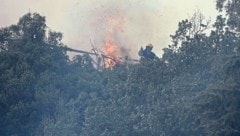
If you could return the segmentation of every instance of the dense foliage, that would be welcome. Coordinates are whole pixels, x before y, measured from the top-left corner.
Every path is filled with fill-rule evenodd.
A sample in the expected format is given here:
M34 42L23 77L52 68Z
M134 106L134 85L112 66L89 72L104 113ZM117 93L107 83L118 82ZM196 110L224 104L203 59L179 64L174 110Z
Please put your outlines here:
M173 44L164 49L164 54L160 59L152 61L143 60L138 64L129 64L119 65L111 69L104 69L98 72L87 55L79 55L69 60L64 45L61 41L62 37L61 33L51 31L46 36L46 29L45 18L36 13L29 13L23 16L16 25L0 29L0 135L5 136L80 136L147 136L168 136L205 135L214 136L218 135L233 136L240 136L240 51L239 47L240 43L238 17L232 17L234 13L238 13L237 9L230 7L235 3L239 4L239 0L229 0L227 4L225 0L217 0L217 9L226 9L228 17L218 16L209 35L205 33L209 24L205 24L201 14L195 13L193 19L180 21L175 34L171 35Z

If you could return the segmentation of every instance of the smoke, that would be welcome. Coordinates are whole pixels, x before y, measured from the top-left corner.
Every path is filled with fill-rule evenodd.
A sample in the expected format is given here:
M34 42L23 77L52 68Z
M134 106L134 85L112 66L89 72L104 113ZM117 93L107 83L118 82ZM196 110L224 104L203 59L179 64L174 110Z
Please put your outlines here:
M159 57L162 53L162 48L167 47L168 44L171 44L171 39L169 35L174 33L176 29L178 22L184 19L188 18L188 12L191 16L191 12L193 12L196 7L192 6L186 7L185 3L179 1L173 0L169 1L163 0L162 1L156 0L123 0L119 1L113 0L91 0L80 3L81 0L78 0L80 5L72 6L69 8L73 11L80 11L73 15L75 19L74 21L72 20L65 23L66 25L73 24L75 29L73 31L69 26L69 31L76 34L79 37L66 37L70 34L64 32L66 39L72 39L67 42L69 46L79 49L92 50L88 39L92 38L97 46L101 51L105 43L106 36L108 35L109 29L116 32L112 32L112 37L114 41L123 51L121 51L124 56L130 56L133 58L138 58L137 53L141 46L144 47L149 43L152 43L154 47L153 50ZM187 3L194 5L193 2L189 0ZM110 24L109 20L114 19L115 23L114 21Z
M157 28L159 31L160 24L157 24L159 21L155 14L153 10L140 1L135 0L135 2L130 2L125 0L123 1L111 1L105 0L107 1L95 4L99 5L90 11L89 17L87 18L89 23L85 25L84 31L88 32L88 36L93 39L95 44L99 49L103 49L103 47L107 41L105 40L110 40L117 45L119 49L117 55L123 57L127 56L133 58L138 58L137 53L140 48L140 46L144 46L150 42L154 40ZM86 44L86 42L83 43Z
M198 7L208 19L210 15L214 17L216 14L215 5L215 1L203 0L188 0L184 1L174 0L74 0L60 1L52 0L54 1L44 0L39 1L29 0L25 0L23 5L19 0L3 1L0 6L1 10L0 15L1 18L0 23L0 27L8 26L8 25L17 23L18 18L30 11L31 12L37 12L46 17L48 27L53 30L62 32L64 34L63 43L72 48L89 51L92 49L89 39L92 38L99 49L103 48L105 35L109 26L106 19L109 17L122 18L122 32L117 32L114 39L117 39L117 44L128 54L134 58L138 57L137 53L140 47L150 43L154 45L153 51L159 56L162 54L162 49L172 42L169 35L174 33L177 28L178 22L189 17ZM8 11L10 7L12 11ZM187 2L188 6L185 6ZM53 4L55 8L52 8Z
M91 37L95 40L95 44L100 48L102 49L106 48L103 46L108 46L109 49L112 44L116 50L110 52L106 52L109 50L104 50L107 54L115 55L115 56L119 57L130 56L130 51L132 47L130 45L131 42L129 37L127 34L127 28L126 24L128 20L127 15L127 11L126 7L124 7L118 6L121 4L117 2L109 2L102 5L100 6L103 8L94 11L91 13L91 17L90 28L89 26L90 31L95 33L91 33Z

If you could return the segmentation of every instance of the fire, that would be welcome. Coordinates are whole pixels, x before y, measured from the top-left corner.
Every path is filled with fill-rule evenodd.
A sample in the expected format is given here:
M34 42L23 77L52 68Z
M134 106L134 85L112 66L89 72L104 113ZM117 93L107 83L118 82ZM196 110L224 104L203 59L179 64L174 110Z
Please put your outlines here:
M108 30L106 32L105 39L105 43L103 49L103 50L106 55L106 57L104 63L105 68L111 68L120 62L121 54L120 50L120 46L118 42L117 42L118 40L116 35L117 35L122 32L123 32L123 22L124 22L122 17L109 17L107 18L107 22Z
M117 51L117 46L112 40L108 40L107 38L104 48L105 52L106 50L107 55L113 56Z
M118 62L119 64L120 58L119 53L119 49L118 47L113 40L107 39L106 40L104 47L104 51L106 55L105 61L104 62L104 66L107 68L111 68L117 64Z

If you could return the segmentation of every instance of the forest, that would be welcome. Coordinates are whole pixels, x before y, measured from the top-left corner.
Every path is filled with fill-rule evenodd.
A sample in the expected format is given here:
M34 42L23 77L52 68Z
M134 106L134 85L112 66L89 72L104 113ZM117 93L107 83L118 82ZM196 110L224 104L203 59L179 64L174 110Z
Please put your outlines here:
M77 55L69 60L65 46L61 41L64 34L54 31L46 31L46 18L37 13L28 13L22 16L16 24L0 29L0 136L7 136L240 136L240 130L240 9L240 0L216 0L216 8L219 12L212 26L208 21L203 24L204 19L201 13L197 12L189 19L185 19L179 22L177 31L171 35L172 44L165 48L162 57L153 61L143 60L136 64L126 64L118 65L110 69L106 68L100 71L96 69L88 55Z

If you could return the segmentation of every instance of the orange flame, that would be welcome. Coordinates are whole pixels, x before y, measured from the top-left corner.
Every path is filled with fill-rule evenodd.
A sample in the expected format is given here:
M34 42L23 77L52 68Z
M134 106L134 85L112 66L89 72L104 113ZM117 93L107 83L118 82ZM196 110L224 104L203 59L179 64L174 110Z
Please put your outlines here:
M106 55L106 57L104 63L105 67L108 68L112 68L114 66L118 63L119 63L120 59L119 54L118 56L119 52L118 49L119 51L119 49L117 45L111 40L110 39L106 39L106 42L104 46L104 51Z
M105 53L107 57L104 62L105 68L111 68L116 65L116 64L120 62L121 55L119 46L116 41L117 41L115 36L119 33L119 32L123 32L123 18L112 17L108 17L110 18L107 18L108 27L109 27L107 32L106 33L105 42L105 46L104 44L103 50ZM114 38L115 37L115 40Z

